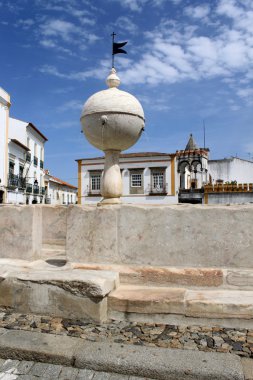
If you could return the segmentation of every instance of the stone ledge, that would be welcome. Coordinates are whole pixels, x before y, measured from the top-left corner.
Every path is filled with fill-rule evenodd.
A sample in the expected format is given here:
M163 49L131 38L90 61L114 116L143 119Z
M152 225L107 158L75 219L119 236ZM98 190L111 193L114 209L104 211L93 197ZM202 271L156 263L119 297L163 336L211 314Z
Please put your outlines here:
M165 286L177 285L184 286L216 287L222 286L224 274L222 269L216 268L188 268L166 267L142 266L116 265L84 263L71 263L72 268L90 270L110 270L119 272L120 280L121 283L130 284Z
M79 318L101 322L107 320L107 297L108 293L116 288L119 282L118 274L114 272L104 271L99 272L74 270L68 267L64 270L44 269L51 266L40 261L37 266L22 265L8 265L5 263L0 270L0 306L9 308L14 311L24 313L45 314L67 318Z
M253 291L223 290L189 290L182 288L166 288L146 286L124 285L120 285L115 291L111 292L108 298L110 311L126 312L124 313L154 314L158 313L165 314L178 314L196 318L224 318L253 319Z

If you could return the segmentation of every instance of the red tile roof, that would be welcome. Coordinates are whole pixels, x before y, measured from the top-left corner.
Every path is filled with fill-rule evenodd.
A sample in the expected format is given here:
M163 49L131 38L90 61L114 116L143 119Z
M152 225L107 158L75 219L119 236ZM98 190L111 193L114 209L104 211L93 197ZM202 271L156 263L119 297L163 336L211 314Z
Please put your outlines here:
M45 169L47 170L44 170L45 174L48 175L49 179L62 185L68 187L75 189L77 189L77 187L70 184L60 179L49 174L49 170Z

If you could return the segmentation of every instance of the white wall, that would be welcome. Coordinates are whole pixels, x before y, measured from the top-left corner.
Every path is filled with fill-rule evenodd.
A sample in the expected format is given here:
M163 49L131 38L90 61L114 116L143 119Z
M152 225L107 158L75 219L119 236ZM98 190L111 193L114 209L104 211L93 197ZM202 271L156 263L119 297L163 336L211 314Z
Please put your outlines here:
M46 194L47 199L50 200L50 204L54 205L69 204L75 204L77 200L77 195L76 190L61 184L62 183L52 181L46 174L47 189ZM63 196L64 198L64 204L63 201Z
M161 204L174 204L178 203L177 194L172 196L171 193L171 160L170 156L164 156L162 157L159 156L155 157L148 157L120 158L120 169L122 169L122 181L123 187L122 192L123 194L121 198L122 202L128 204L128 203ZM89 170L97 170L99 171L104 169L104 160L91 160L82 161L81 172L81 204L94 204L100 201L103 197L95 196L88 196L89 183L90 175ZM151 167L165 167L165 182L167 185L168 195L164 196L165 195L149 195L149 191L151 183ZM143 173L144 189L144 194L129 194L130 184L130 174L129 170L140 168L144 169Z
M216 180L221 179L225 182L230 182L235 180L239 183L253 183L253 162L236 158L228 158L230 159L217 160L213 160L209 161L209 173L212 177L213 182L216 182Z
M0 89L0 180L1 178L0 189L4 191L5 191L5 189L7 184L8 150L8 123L9 113L10 101L10 97L1 87Z

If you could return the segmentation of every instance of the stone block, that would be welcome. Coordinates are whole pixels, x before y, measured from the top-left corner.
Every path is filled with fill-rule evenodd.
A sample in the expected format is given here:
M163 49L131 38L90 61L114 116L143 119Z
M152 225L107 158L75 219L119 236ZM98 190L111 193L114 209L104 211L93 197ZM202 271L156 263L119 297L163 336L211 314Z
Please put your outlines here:
M108 304L109 308L116 311L138 313L167 313L184 314L184 299L185 289L158 287L160 288L129 285L121 285L120 287L111 293L108 298Z
M41 238L41 208L39 205L33 206L13 206L0 206L0 258L9 258L16 259L33 260L39 257L42 243Z
M108 262L121 261L117 256L117 245L118 241L117 230L117 206L109 207L75 206L68 207L67 229L66 250L68 260L72 261L87 262Z
M68 208L65 206L61 206L59 205L55 206L47 205L43 205L42 212L42 240L43 244L47 243L51 245L56 243L56 245L65 243L66 239L67 219Z
M251 205L228 206L168 205L157 206L145 205L124 205L96 207L92 206L74 206L68 209L67 226L67 256L70 261L94 263L154 266L181 267L201 267L205 268L228 267L236 267L249 268L253 267L253 257L252 253L253 237L251 230L253 209ZM208 223L208 228L203 228Z
M229 285L244 289L253 289L253 271L251 270L246 270L237 269L233 270L228 270L226 278L226 283Z
M102 264L80 263L71 263L72 268L91 270L106 270L118 272L120 277L120 283L161 286L169 285L216 287L223 285L223 270L211 268L185 268L165 267L143 266L135 266L111 264Z
M80 271L76 270L64 271L38 271L37 270L22 272L9 272L6 277L0 283L0 306L8 307L17 312L24 313L30 313L51 315L60 317L92 320L98 322L107 320L107 302L106 295L117 286L118 280L118 275L111 272L101 272L98 274L93 271Z
M191 290L187 290L185 297L185 315L192 317L221 318L234 318L253 319L253 292L249 291L221 290L214 291L208 290L203 291Z

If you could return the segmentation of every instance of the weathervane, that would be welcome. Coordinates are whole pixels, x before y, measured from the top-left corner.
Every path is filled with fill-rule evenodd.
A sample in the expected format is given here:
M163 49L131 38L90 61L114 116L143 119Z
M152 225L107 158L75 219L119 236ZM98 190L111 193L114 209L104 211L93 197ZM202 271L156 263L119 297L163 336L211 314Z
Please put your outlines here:
M111 35L112 37L112 68L114 68L114 55L122 53L124 54L128 54L127 53L124 49L121 48L123 47L128 43L126 42L118 43L114 42L114 37L117 35L113 32Z

